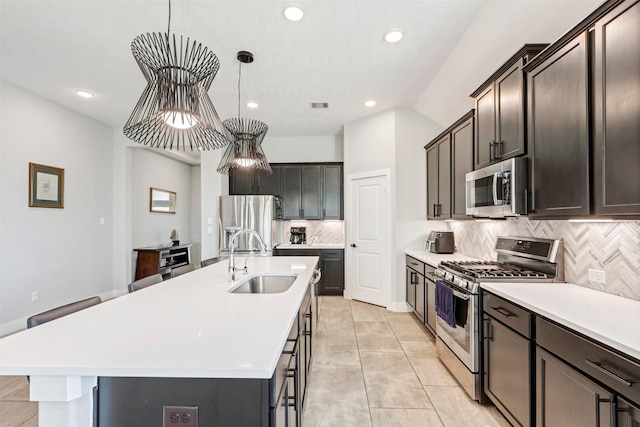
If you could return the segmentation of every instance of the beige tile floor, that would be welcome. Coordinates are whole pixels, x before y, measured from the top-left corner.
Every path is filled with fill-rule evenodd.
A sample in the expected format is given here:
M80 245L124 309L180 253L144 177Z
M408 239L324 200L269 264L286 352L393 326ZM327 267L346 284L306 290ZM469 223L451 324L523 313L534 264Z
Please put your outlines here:
M320 314L311 376L303 418L304 427L338 426L343 427L419 427L423 426L470 427L510 426L493 406L479 404L470 399L436 357L433 337L409 313L394 313L379 307L338 297L321 297L320 302ZM0 377L0 427L37 427L37 404L28 401L28 383L25 377Z
M390 312L380 307L337 297L322 297L320 301L320 313L316 344L308 393L303 416L303 426L308 427L334 426L355 427L419 427L424 426L471 427L510 426L493 405L481 405L470 399L436 356L433 336L410 314Z

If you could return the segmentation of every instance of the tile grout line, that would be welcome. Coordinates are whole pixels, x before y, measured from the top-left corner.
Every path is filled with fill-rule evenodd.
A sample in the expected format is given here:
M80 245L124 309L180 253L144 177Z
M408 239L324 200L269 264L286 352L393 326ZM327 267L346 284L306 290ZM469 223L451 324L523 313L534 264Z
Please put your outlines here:
M353 316L353 308L352 301L354 300L349 300L349 309L351 314L351 318L354 330L355 342L358 354L358 358L360 363L360 369L362 376L362 381L367 402L369 417L371 425L373 426L373 416L371 412L371 407L368 390L367 389L363 366L362 365L361 351L360 350L357 331L355 329L355 320Z
M446 426L441 416L428 393L425 387L417 373L415 368L400 341L391 324L389 324L391 329L399 343L403 353L416 377L424 393L432 407L432 409L437 416L442 426ZM407 314L415 321L410 313ZM389 323L387 318L385 315L385 320ZM419 325L415 325L419 327Z

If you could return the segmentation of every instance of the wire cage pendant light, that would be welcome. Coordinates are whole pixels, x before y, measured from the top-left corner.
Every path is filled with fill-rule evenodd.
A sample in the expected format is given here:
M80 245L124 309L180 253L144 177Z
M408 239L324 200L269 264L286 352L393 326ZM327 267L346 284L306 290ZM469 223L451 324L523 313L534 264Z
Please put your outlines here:
M241 51L236 55L239 62L238 95L238 117L224 120L223 124L227 132L231 136L231 140L225 151L217 169L219 173L230 175L237 169L252 169L255 175L267 175L272 173L272 170L261 146L263 140L268 130L268 126L264 123L260 121L252 119L240 117L240 91L241 71L242 63L249 63L253 62L253 55L249 52Z
M220 148L230 143L225 135L225 129L208 95L208 91L219 69L220 64L216 55L197 41L170 34L171 4L169 0L169 22L167 33L146 33L135 38L131 45L132 53L146 80L147 85L123 129L125 135L136 142L156 148L183 150L187 148L200 151Z

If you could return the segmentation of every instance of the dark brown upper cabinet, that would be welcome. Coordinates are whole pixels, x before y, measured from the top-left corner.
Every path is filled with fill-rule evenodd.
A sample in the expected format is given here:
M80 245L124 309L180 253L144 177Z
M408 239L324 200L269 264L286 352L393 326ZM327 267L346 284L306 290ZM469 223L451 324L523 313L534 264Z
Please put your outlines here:
M474 124L474 110L473 109L425 146L427 166L427 219L446 219L450 218L461 219L469 218L466 214L466 198L465 175L473 170L473 146Z
M309 164L281 164L282 174L283 219L297 219L316 220L343 219L343 167L341 163L311 163Z
M594 97L594 155L594 215L640 216L640 49L637 44L640 39L640 1L625 1L596 22L593 33L594 73L593 89Z
M538 217L579 216L589 214L589 148L587 34L582 33L533 70L528 73L528 115L529 119L528 136L532 173L531 182L532 204L529 216Z
M426 147L427 167L427 219L444 219L451 218L451 147L450 134L447 133Z
M234 169L229 178L229 195L281 195L281 166L271 164L272 174L268 175L261 175L257 174L251 169Z
M548 44L527 44L514 55L470 96L475 99L476 123L474 146L475 170L493 163L526 153L525 115L525 82L523 68L528 62L545 48Z
M640 210L640 114L640 50L636 41L640 38L640 0L609 0L527 65L528 115L527 123L532 175L531 189L532 205L531 216L539 218L563 218L596 215L604 217L640 218Z

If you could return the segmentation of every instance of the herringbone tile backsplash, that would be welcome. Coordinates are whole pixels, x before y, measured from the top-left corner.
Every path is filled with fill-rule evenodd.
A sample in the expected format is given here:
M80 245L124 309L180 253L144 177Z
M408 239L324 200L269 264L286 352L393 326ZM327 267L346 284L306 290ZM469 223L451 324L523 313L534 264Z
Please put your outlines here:
M457 251L466 255L485 260L495 260L494 248L497 236L514 236L562 239L564 244L565 270L565 281L640 301L640 221L588 223L561 221L538 221L525 218L510 218L503 221L480 222L476 221L456 221L448 223L455 234ZM589 281L587 273L591 269L605 270L606 284Z

